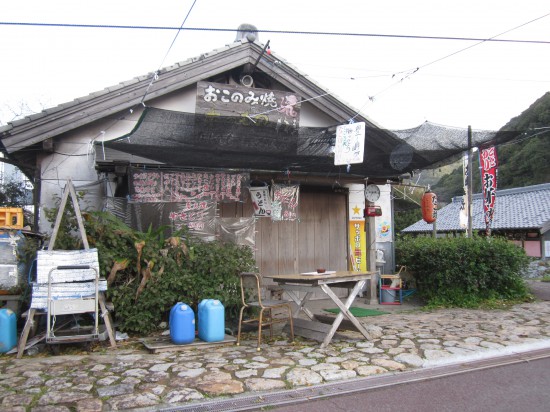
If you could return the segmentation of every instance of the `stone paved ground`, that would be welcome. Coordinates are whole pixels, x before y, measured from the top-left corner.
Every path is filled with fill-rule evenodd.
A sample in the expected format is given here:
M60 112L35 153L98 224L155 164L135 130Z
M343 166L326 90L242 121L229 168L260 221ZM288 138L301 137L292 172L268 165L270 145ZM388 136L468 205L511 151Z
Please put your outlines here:
M497 351L524 350L529 346L550 347L550 301L516 305L513 309L491 311L448 309L426 312L394 313L375 317L361 318L371 336L368 340L356 332L344 332L345 339L335 340L325 349L320 349L318 343L297 339L293 345L283 340L263 345L262 351L257 353L253 334L239 346L230 345L155 354L149 354L142 346L125 344L114 350L104 345L87 354L53 356L42 354L15 359L15 355L0 356L0 409L12 411L105 411L187 404L217 397L229 397L247 393L295 388L310 385L421 368L444 362L454 362L472 357L489 356Z

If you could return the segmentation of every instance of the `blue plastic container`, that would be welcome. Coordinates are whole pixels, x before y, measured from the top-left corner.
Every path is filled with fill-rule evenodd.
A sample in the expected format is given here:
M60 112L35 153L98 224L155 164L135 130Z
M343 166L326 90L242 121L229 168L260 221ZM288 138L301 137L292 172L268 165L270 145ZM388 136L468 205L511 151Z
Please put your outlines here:
M8 309L0 309L0 353L5 353L9 351L17 345L17 323L16 314L12 310Z
M223 341L225 337L225 310L223 305L219 300L211 299L204 299L199 303L198 310L198 338L207 342L212 342Z
M169 319L170 335L171 339L174 344L188 344L193 342L195 338L195 315L192 308L184 303L179 302L171 309Z
M169 316L169 323L168 321L169 328L172 323L173 314L175 310L176 310L178 306L183 304L182 302L178 302L171 308Z

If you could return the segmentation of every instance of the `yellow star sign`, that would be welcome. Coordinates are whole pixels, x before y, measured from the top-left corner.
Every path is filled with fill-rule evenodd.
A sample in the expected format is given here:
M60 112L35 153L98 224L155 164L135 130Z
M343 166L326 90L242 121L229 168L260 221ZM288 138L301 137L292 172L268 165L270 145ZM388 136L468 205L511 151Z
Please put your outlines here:
M352 208L354 216L355 215L359 215L361 210L356 204L355 207Z

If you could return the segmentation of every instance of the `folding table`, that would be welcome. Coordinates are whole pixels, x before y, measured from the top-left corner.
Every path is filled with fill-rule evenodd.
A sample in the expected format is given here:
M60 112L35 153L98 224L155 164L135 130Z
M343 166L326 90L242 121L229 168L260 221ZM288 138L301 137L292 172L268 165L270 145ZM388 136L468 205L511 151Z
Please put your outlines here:
M312 339L322 340L321 348L326 347L332 339L344 317L348 318L362 335L368 338L368 333L357 319L349 310L357 296L362 290L368 280L377 275L377 272L359 271L331 271L321 274L310 272L296 274L264 275L265 278L270 278L280 286L298 306L293 312L295 333ZM331 326L322 323L314 320L314 314L305 306L314 292L322 291L337 305L340 311ZM334 292L335 287L348 289L349 293L344 303ZM310 319L306 321L296 318L301 311ZM305 292L304 296L300 298L298 292Z

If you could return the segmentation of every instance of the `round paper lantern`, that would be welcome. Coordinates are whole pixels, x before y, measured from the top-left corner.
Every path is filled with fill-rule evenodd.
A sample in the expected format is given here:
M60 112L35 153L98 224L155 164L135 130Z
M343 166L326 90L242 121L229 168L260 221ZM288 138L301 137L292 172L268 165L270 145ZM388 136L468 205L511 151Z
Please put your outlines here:
M432 223L436 220L437 212L437 198L436 194L430 191L428 191L423 195L421 203L422 215L424 221L428 223Z

